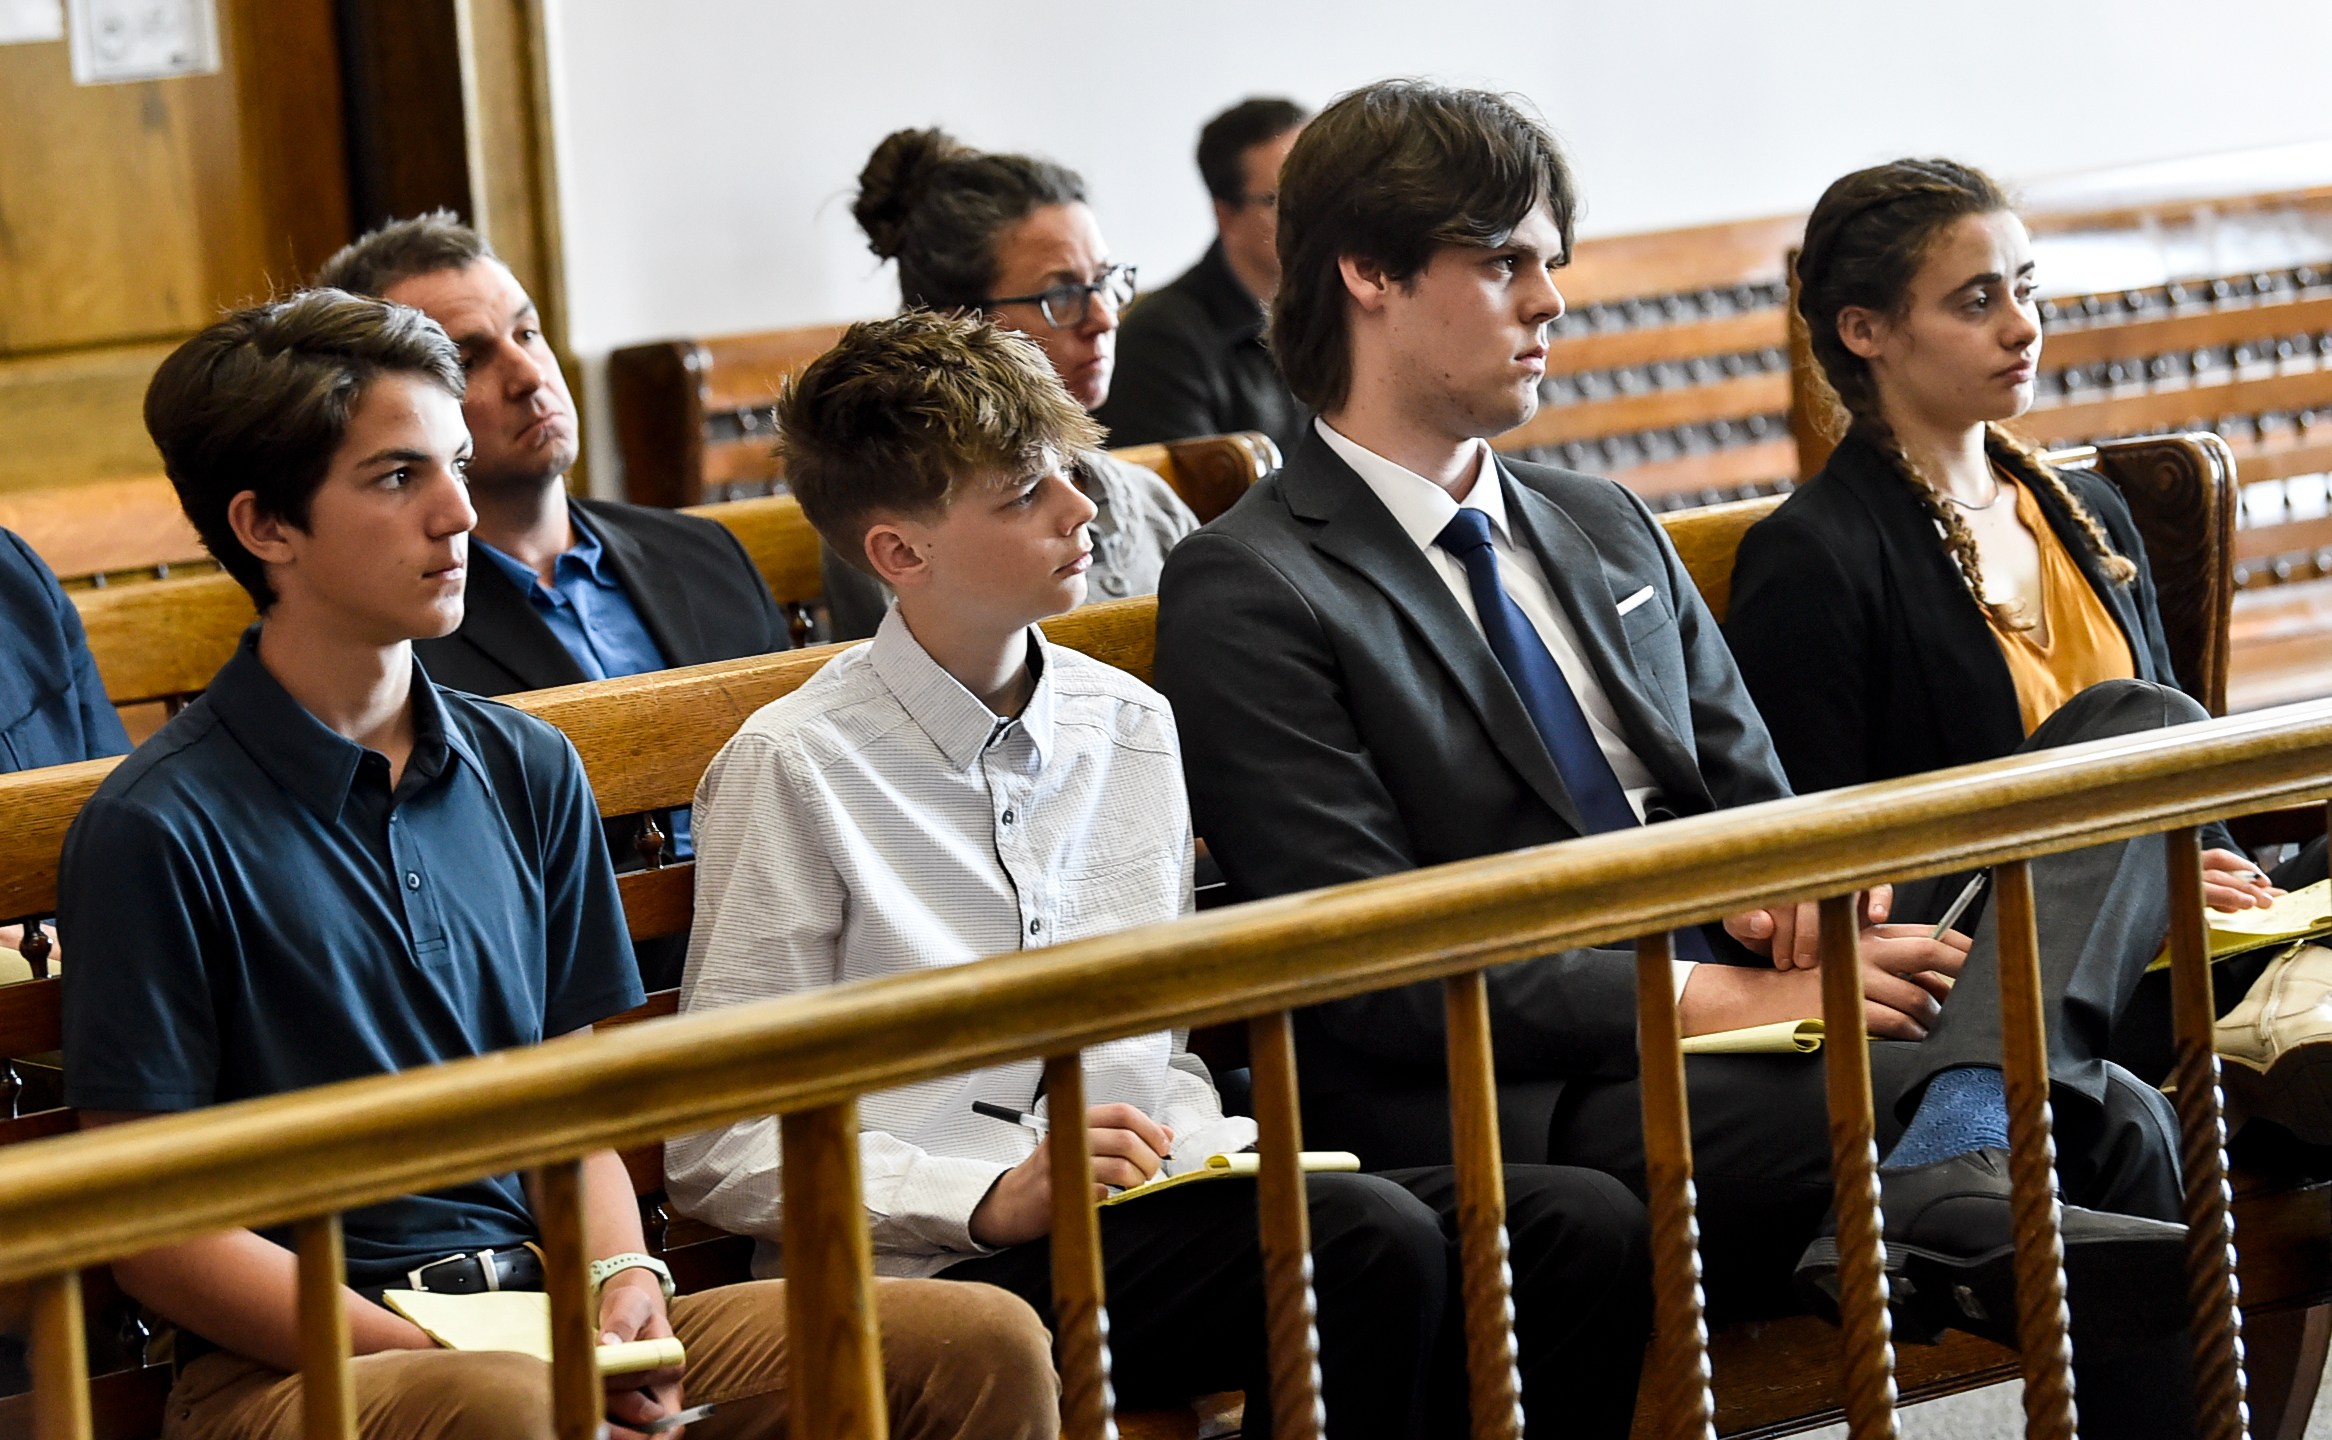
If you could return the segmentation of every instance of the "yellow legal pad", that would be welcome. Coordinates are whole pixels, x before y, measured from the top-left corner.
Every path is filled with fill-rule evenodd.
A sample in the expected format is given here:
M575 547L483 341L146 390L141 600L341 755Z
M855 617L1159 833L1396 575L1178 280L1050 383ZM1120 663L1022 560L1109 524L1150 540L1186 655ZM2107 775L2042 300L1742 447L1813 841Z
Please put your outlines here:
M1114 1205L1188 1184L1244 1177L1251 1178L1259 1174L1261 1157L1254 1151L1211 1155L1203 1165L1175 1175L1161 1174L1142 1184L1124 1189L1103 1200L1102 1205ZM1351 1152L1306 1151L1299 1155L1300 1168L1306 1172L1358 1172L1361 1168L1359 1157Z
M1686 1037L1681 1043L1684 1054L1758 1054L1809 1053L1819 1050L1823 1042L1824 1021L1818 1018L1776 1022L1757 1026Z
M507 1291L462 1295L392 1289L383 1294L384 1303L448 1349L471 1351L511 1351L550 1361L552 1352L548 1294L541 1292ZM684 1346L676 1337L599 1346L596 1356L601 1374L629 1374L685 1364Z
M2332 881L2323 881L2286 893L2266 907L2234 912L2206 911L2211 960L2215 962L2232 955L2270 946L2332 934ZM2167 942L2149 969L2166 969L2171 960Z

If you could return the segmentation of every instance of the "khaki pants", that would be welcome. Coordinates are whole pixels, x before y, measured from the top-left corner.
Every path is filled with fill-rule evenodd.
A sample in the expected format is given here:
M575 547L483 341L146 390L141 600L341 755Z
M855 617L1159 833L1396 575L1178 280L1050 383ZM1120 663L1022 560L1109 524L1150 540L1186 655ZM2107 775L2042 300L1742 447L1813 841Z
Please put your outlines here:
M876 1283L884 1375L892 1434L902 1440L1047 1440L1058 1433L1058 1395L1046 1329L1026 1303L996 1288L942 1281L883 1280ZM366 1440L546 1440L553 1434L547 1365L513 1353L401 1350L353 1359L359 1434ZM688 1440L771 1440L789 1435L783 1281L734 1285L673 1300L671 1320L687 1351L684 1404L718 1404L716 1414L687 1428ZM222 1351L202 1357L186 1367L169 1397L164 1440L301 1440L300 1378Z

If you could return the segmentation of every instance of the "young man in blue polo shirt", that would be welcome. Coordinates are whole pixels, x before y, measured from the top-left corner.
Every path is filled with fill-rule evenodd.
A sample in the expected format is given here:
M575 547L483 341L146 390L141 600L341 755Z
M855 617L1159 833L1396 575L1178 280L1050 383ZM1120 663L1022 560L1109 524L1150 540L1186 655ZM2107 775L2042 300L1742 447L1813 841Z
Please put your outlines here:
M873 976L929 970L1173 919L1189 907L1193 848L1174 717L1159 694L1123 671L1045 640L1036 625L1083 600L1095 509L1064 465L1096 432L1034 344L982 320L913 311L851 328L778 403L789 482L828 544L884 581L897 597L874 636L747 721L699 786L697 915L681 1002L683 1011L750 1001ZM862 1098L861 1170L879 1272L993 1283L1050 1306L1050 1142L1088 1144L1098 1182L1122 1188L1222 1147L1218 1093L1177 1033L1150 1033L1087 1048L1087 1115L1054 1115L1048 1141L992 1116L1039 1108L1037 1061L1001 1064ZM1452 1171L1444 1166L1385 1175L1315 1174L1308 1185L1324 1403L1341 1440L1462 1434ZM1218 1390L1247 1391L1247 1434L1261 1436L1270 1414L1254 1187L1219 1183L1178 1188L1103 1211L1101 1229L1116 1391L1129 1404L1163 1404ZM1625 1434L1648 1317L1643 1210L1615 1180L1585 1171L1517 1165L1505 1177L1524 1401L1576 1436ZM761 1240L761 1274L781 1258L780 1158L775 1121L759 1118L668 1144L667 1184L682 1209Z
M447 634L460 620L469 527L461 370L444 332L415 310L322 290L229 317L166 359L147 394L147 421L192 523L264 616L205 694L107 778L74 825L62 859L60 917L77 951L65 995L66 1096L93 1126L458 1058L578 1031L642 998L593 799L573 749L554 729L504 706L433 686L412 656L413 638ZM345 1215L359 1431L370 1440L549 1436L547 1367L518 1355L446 1352L374 1298L390 1285L461 1293L541 1285L536 1228L519 1177L505 1174ZM610 1150L586 1158L588 1233L605 1340L679 1334L688 1367L610 1384L607 1412L619 1435L692 1402L720 1408L693 1428L701 1440L785 1433L783 1296L752 1284L674 1298L668 1274L647 1256L627 1172ZM292 1440L300 1426L294 1256L273 1237L236 1230L131 1258L115 1266L124 1288L182 1328L181 1372L167 1408L169 1440ZM991 1290L966 1301L942 1287L888 1289L881 1305L896 1429L935 1436L1052 1434L1052 1383L1042 1330L1024 1304Z

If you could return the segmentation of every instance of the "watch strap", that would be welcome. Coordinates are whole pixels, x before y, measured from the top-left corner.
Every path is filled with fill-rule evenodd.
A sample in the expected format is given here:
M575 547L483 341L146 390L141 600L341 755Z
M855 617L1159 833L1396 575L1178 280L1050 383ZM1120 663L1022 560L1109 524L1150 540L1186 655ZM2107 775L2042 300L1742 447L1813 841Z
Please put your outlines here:
M676 1293L677 1288L669 1269L662 1261L642 1252L629 1252L589 1262L589 1277L595 1291L604 1285L607 1280L624 1270L635 1268L645 1269L657 1276L665 1299L670 1300Z

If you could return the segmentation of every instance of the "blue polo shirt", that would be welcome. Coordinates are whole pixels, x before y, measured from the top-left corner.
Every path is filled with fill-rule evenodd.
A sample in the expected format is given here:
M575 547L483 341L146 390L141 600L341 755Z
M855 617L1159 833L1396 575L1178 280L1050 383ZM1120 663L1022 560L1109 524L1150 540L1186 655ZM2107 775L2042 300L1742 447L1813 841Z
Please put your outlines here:
M590 680L618 678L671 668L606 557L604 547L578 508L570 508L569 516L576 542L555 559L551 582L544 583L534 568L473 536L472 549L488 558L528 599L534 611ZM693 856L691 813L684 807L668 812L673 858L687 859Z
M73 942L63 1001L66 1103L95 1110L178 1111L523 1046L587 1026L643 999L593 796L573 748L555 728L497 702L434 687L415 663L413 754L393 791L386 759L334 733L302 708L257 659L255 626L206 692L108 776L72 825L61 857L59 927ZM518 1177L509 1174L349 1212L344 1218L350 1283L369 1289L447 1253L520 1243L537 1235Z

